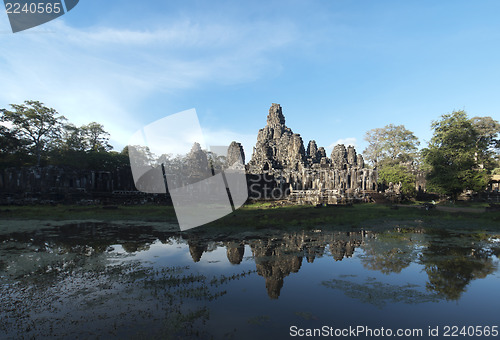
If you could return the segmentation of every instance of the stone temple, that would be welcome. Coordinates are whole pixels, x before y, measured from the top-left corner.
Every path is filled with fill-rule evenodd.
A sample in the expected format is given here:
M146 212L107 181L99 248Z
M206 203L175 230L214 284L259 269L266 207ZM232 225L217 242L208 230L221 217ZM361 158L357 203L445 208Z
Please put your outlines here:
M272 104L267 117L267 124L264 128L259 130L256 145L253 150L252 158L246 166L248 175L261 176L265 178L264 182L272 184L271 198L281 198L285 196L290 200L296 203L323 204L337 204L366 199L367 195L377 191L377 171L366 168L362 155L357 153L354 147L341 144L335 146L329 158L324 148L318 146L314 140L309 141L306 149L300 134L295 133L285 125L285 119L280 104ZM261 180L254 193L265 193ZM250 193L252 198L252 184L250 183Z

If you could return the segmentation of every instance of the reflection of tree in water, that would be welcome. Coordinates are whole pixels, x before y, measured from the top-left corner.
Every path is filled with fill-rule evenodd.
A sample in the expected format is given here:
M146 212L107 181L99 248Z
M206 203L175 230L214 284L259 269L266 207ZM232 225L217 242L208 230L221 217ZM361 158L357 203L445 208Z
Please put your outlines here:
M418 247L421 243L421 237L417 237L422 234L422 230L411 230L411 234L406 229L402 230L396 230L388 231L377 234L375 238L367 240L363 247L364 253L361 257L361 261L365 268L382 272L383 274L399 273L417 259L418 253Z
M445 230L437 230L429 234L429 245L423 250L420 261L424 266L429 280L427 284L427 289L441 294L450 300L458 300L468 285L472 280L483 278L497 270L496 265L491 257L492 253L491 249L485 246L485 237L478 234L455 234Z

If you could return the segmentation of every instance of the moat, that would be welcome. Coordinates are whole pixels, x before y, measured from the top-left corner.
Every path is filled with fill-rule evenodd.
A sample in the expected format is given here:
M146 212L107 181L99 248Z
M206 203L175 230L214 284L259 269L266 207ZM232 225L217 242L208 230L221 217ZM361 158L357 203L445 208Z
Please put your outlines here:
M450 325L465 326L498 326L497 304L500 299L498 266L500 250L500 233L491 231L463 228L453 230L429 225L392 225L370 229L345 228L243 231L233 234L210 235L202 231L184 233L159 231L152 226L86 222L17 233L0 232L0 333L2 338L72 338L76 336L90 338L213 338L254 339L258 337L282 339L289 337L290 327L317 328L327 325L339 328L362 325L375 328L422 328Z

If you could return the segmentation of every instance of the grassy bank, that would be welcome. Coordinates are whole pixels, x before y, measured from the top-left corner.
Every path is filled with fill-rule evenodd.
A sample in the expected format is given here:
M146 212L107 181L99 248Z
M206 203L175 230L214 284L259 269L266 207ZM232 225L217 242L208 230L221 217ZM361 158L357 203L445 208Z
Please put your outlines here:
M112 221L119 220L142 221L163 221L167 220L176 221L175 212L172 206L140 205L142 206L89 206L67 205L45 206L35 205L33 206L16 206L0 207L0 221L12 219L19 220L51 220L55 221L72 220L93 220Z
M477 225L500 226L500 212L471 213L467 212L426 210L409 207L392 207L374 204L360 204L349 207L345 206L316 208L311 206L293 206L275 207L270 203L254 203L243 207L231 214L209 224L205 227L231 227L258 228L336 226L359 226L387 221L417 221L422 223L440 221L444 221L451 225L455 222L466 223ZM176 219L173 207L149 205L139 206L116 206L112 207L100 206L71 206L60 205L56 206L39 206L5 207L0 208L0 222L10 220L49 220L53 221L78 220L121 221L170 222L175 223Z
M411 207L393 207L375 204L360 204L352 206L342 206L318 208L310 206L300 206L272 207L272 204L254 204L241 208L231 215L210 224L216 226L253 226L257 228L261 227L302 226L306 227L339 225L340 226L362 226L379 224L388 221L413 221L433 223L437 221L442 221L452 224L453 222L468 223L472 225L500 225L500 212L475 213L463 212L455 212L432 210L428 211Z

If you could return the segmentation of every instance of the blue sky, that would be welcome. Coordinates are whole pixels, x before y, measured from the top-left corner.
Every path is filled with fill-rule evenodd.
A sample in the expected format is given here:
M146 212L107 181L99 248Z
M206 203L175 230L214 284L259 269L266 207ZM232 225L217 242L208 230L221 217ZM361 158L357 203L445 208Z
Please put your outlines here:
M490 116L500 120L500 19L500 2L496 1L212 1L120 1L82 0L71 12L51 22L28 31L12 34L5 12L0 14L0 108L29 99L42 101L78 125L98 120L109 131L116 149L121 149L136 130L162 117L191 108L196 108L208 144L221 145L235 139L243 142L248 161L259 129L265 125L270 103L281 103L289 127L303 137L305 146L311 138L329 150L339 141L355 144L360 153L366 146L363 138L365 131L390 124L403 124L420 138L423 145L431 138L430 122L455 109L465 109L471 116Z

